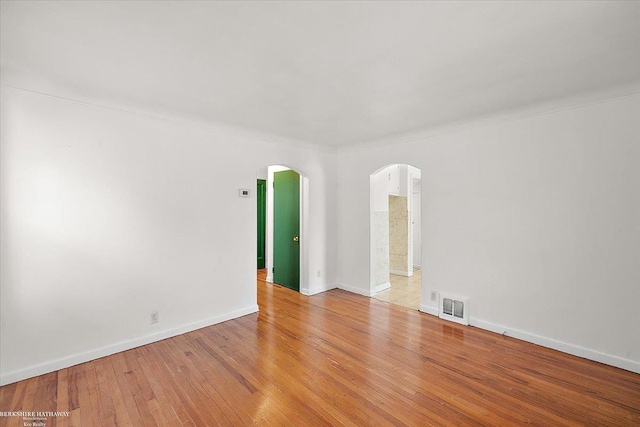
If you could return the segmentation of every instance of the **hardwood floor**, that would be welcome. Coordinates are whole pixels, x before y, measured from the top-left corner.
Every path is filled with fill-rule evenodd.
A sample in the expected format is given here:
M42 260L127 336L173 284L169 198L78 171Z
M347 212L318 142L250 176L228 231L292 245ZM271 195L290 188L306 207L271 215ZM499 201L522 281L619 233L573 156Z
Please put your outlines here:
M471 327L458 326L421 313L339 290L308 297L282 287L264 283L264 274L258 281L260 313L248 316L0 388L0 411L70 411L70 417L47 418L45 426L170 426L257 425L290 426L333 425L355 426L370 425L518 425L571 426L584 425L627 426L640 425L640 375L635 374ZM0 417L0 426L24 426L22 417Z

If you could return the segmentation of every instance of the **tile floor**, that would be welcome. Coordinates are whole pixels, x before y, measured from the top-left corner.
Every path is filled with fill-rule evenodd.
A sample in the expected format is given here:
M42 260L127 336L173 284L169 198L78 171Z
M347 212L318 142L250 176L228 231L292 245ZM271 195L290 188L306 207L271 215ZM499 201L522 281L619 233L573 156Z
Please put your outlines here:
M421 270L415 269L412 277L407 277L391 274L390 277L391 288L377 293L374 297L379 300L402 306L408 308L418 310L420 305L421 283Z

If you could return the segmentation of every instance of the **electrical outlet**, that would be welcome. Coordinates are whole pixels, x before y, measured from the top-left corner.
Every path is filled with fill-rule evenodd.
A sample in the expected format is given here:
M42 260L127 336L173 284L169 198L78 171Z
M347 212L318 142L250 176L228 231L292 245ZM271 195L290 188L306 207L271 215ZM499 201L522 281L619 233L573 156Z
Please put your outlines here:
M150 323L153 324L158 323L159 321L159 313L156 309L156 311L153 311L150 316Z
M431 301L437 301L438 297L437 292L435 291L431 291Z

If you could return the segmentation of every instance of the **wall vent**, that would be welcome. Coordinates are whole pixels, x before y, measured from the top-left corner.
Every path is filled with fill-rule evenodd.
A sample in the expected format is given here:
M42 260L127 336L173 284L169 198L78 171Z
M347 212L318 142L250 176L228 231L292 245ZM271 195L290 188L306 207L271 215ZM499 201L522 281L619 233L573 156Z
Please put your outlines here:
M439 303L439 318L451 321L465 325L469 325L468 317L469 307L468 298L462 298L441 293Z

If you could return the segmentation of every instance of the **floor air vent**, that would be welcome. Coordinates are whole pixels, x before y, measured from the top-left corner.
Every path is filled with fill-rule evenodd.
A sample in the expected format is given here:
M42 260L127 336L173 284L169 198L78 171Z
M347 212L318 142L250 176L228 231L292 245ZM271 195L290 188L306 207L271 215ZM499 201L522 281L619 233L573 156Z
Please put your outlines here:
M439 311L439 318L452 321L465 325L468 325L468 314L469 308L468 303L468 299L453 296L445 294L440 294Z

